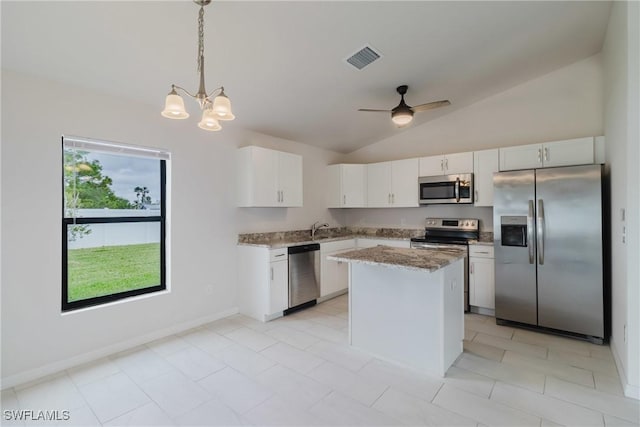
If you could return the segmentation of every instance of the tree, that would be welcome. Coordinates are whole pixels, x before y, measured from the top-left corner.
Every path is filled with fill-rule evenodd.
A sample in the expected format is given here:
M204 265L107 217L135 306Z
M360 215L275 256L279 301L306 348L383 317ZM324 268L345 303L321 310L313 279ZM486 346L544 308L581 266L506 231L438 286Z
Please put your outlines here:
M133 204L135 209L147 209L146 206L151 203L151 198L149 195L149 191L146 186L142 187L138 186L133 190L136 194L136 200Z
M64 156L65 166L65 206L71 209L90 208L99 209L103 208L118 209L129 209L133 207L129 200L116 196L110 186L114 183L110 177L102 175L102 166L98 160L93 160L90 162L86 159L87 152L69 150L65 150Z
M110 177L102 175L102 166L98 160L88 161L86 152L71 150L64 150L64 197L65 213L67 217L77 217L77 209L88 208L128 209L133 207L129 200L116 196L111 187L113 182ZM74 224L68 227L69 240L73 241L91 233L90 226Z

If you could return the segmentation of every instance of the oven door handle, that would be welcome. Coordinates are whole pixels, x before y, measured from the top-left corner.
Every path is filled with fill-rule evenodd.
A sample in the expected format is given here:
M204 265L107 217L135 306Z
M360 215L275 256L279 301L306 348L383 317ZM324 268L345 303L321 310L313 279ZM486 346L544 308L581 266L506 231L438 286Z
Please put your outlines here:
M460 201L460 179L461 178L457 177L454 189L455 199L456 197L456 202L459 203Z

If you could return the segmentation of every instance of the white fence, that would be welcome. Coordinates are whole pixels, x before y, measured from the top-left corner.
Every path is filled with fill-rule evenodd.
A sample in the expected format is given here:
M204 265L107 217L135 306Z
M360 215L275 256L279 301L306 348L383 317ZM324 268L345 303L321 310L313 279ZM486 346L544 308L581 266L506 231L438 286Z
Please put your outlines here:
M89 234L78 233L74 241L68 241L68 249L92 248L97 247L127 245L150 243L158 243L160 240L160 222L132 222L130 223L119 223L91 224L83 225L83 228L90 230ZM77 217L105 217L128 216L152 216L159 215L159 210L109 209L78 209L75 213Z

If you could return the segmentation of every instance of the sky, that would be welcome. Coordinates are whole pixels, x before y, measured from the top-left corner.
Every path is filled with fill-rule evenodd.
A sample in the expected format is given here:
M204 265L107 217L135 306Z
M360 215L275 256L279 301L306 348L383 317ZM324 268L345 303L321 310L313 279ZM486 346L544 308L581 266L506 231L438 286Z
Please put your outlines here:
M91 152L87 155L88 161L98 160L103 168L102 172L103 176L108 176L112 179L113 183L111 187L115 194L132 202L136 200L136 194L134 190L137 186L148 188L150 197L153 202L159 201L160 197L160 163L158 159L124 156L95 152Z

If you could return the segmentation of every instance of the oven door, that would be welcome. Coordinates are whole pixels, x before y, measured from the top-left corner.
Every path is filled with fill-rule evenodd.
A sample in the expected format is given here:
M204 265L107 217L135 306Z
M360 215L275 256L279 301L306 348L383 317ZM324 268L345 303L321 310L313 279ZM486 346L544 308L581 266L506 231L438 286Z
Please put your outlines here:
M420 177L418 181L419 191L419 200L420 204L441 204L450 203L454 204L465 203L473 203L473 174L461 174L457 175L449 175L430 177Z
M464 279L464 311L469 313L469 266L468 249L468 245L448 244L427 242L421 241L411 241L411 248L417 249L426 248L455 248L459 249L463 246L465 248L464 267L464 271L463 275Z

